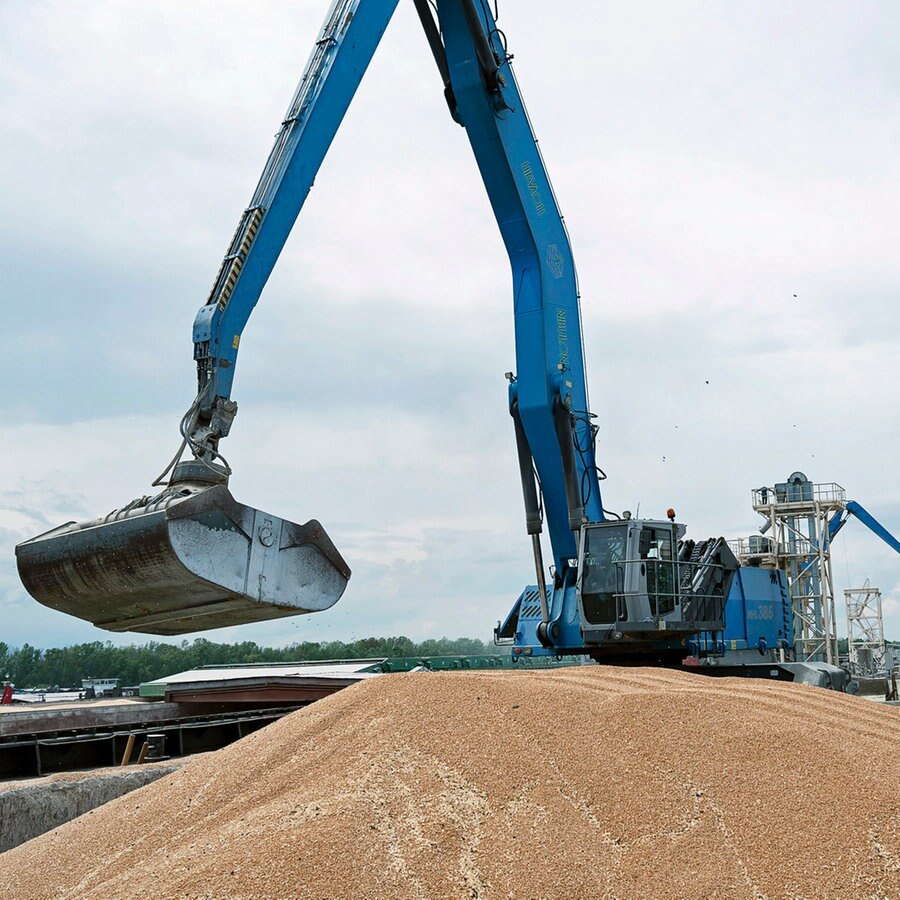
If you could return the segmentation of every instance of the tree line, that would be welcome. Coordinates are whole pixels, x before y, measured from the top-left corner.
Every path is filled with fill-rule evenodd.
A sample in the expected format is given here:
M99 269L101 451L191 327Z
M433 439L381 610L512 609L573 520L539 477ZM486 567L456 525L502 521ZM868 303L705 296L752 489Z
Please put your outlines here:
M372 637L350 642L333 641L296 643L283 648L262 647L250 641L235 644L215 643L203 638L172 644L152 641L141 645L115 646L110 642L97 641L60 648L40 649L27 644L15 649L0 641L0 680L12 682L18 688L81 688L81 679L92 677L119 678L122 686L131 686L202 666L365 658L495 654L501 651L496 647L473 638L433 639L417 643L404 636L396 637Z
M324 660L399 657L494 655L505 650L473 638L433 639L417 643L405 636L394 637L371 637L349 642L334 641L296 643L283 648L262 647L250 641L235 644L217 643L201 638L174 644L153 641L138 645L115 646L110 642L97 641L60 648L40 649L27 644L15 649L0 641L0 681L10 681L20 689L56 687L81 689L82 678L99 677L119 678L121 686L132 686L205 665L232 665ZM839 639L839 654L847 653L847 639Z

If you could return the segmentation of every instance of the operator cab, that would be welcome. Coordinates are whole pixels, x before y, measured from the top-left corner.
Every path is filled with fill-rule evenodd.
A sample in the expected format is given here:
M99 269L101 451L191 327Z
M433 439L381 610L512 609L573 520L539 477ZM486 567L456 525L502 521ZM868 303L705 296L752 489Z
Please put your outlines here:
M659 640L658 632L695 633L700 630L718 631L724 628L724 602L730 580L731 560L721 558L720 549L684 541L685 526L670 521L625 519L619 521L589 524L581 529L576 590L581 625L586 644L641 640Z

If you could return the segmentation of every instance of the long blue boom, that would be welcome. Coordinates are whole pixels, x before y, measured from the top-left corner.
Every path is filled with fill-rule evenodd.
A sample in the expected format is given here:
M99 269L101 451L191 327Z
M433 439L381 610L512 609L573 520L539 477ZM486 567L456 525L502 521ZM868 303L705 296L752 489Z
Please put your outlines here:
M576 273L568 236L504 44L487 4L466 0L438 0L436 24L421 3L416 2L441 73L454 119L465 127L511 262L516 344L516 373L510 376L509 400L519 439L519 454L531 534L540 533L540 502L528 501L533 464L558 573L577 555L576 534L583 522L604 520L595 456L595 431L588 403ZM396 0L338 0L332 6L253 197L242 216L208 298L194 322L194 353L198 369L198 397L187 418L186 436L196 457L215 458L219 439L227 435L237 409L231 395L240 336L274 266L366 68L395 9Z
M206 301L197 314L192 328L198 392L181 422L182 447L155 485L167 484L157 496L139 498L95 521L68 524L20 544L16 550L22 582L40 602L109 629L175 634L327 609L341 597L350 576L349 568L319 522L294 523L237 502L227 489L230 470L218 450L238 411L231 395L242 332L267 282L341 122L396 7L397 0L334 0L255 190L239 221ZM440 74L452 118L466 130L510 259L515 330L516 373L509 372L508 403L514 427L527 533L531 537L540 604L536 634L542 648L581 647L581 634L560 634L561 622L572 627L579 558L586 528L604 526L595 451L596 431L588 405L576 276L568 236L515 79L504 38L485 0L413 0ZM540 539L546 524L553 550L554 582L548 592ZM179 460L187 445L194 459Z
M241 334L276 263L334 137L397 4L397 0L334 0L287 112L251 201L242 215L207 300L196 315L193 330L194 354L199 375L195 422L188 428L194 453L201 456L227 434L237 407L230 399Z

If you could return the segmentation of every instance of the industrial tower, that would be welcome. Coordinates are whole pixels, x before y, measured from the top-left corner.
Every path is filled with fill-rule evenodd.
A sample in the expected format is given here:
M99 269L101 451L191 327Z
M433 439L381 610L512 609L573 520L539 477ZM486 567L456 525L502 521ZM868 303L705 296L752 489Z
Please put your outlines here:
M844 594L846 603L849 665L851 674L857 677L873 677L884 673L887 667L882 608L882 597L879 589L871 587L867 578L862 589L845 589Z
M794 472L785 483L754 489L752 493L753 509L767 520L760 530L764 534L733 542L732 546L743 563L753 560L764 566L784 571L788 578L792 603L795 652L797 661L822 661L833 664L838 662L834 593L830 552L830 544L846 506L846 492L840 485L833 483L814 484L801 472Z
M813 484L802 472L795 472L785 482L752 490L752 506L765 520L759 534L728 543L743 564L757 565L784 571L789 582L793 619L794 654L796 661L838 663L835 607L830 548L834 539L851 516L858 520L896 552L900 554L900 542L857 501L847 501L845 489L834 483ZM880 591L867 588L845 591L850 635L858 634L866 649L875 632L877 618L881 642L881 665L885 663ZM857 664L864 665L861 656Z

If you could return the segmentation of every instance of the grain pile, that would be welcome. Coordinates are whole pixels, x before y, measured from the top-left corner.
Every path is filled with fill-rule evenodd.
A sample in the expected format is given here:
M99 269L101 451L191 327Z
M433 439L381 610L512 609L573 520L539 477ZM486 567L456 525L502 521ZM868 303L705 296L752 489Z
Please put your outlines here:
M812 688L660 672L592 667L550 671L406 674L380 677L335 695L0 857L0 896L5 898L534 897L699 898L900 898L900 719L897 710Z

